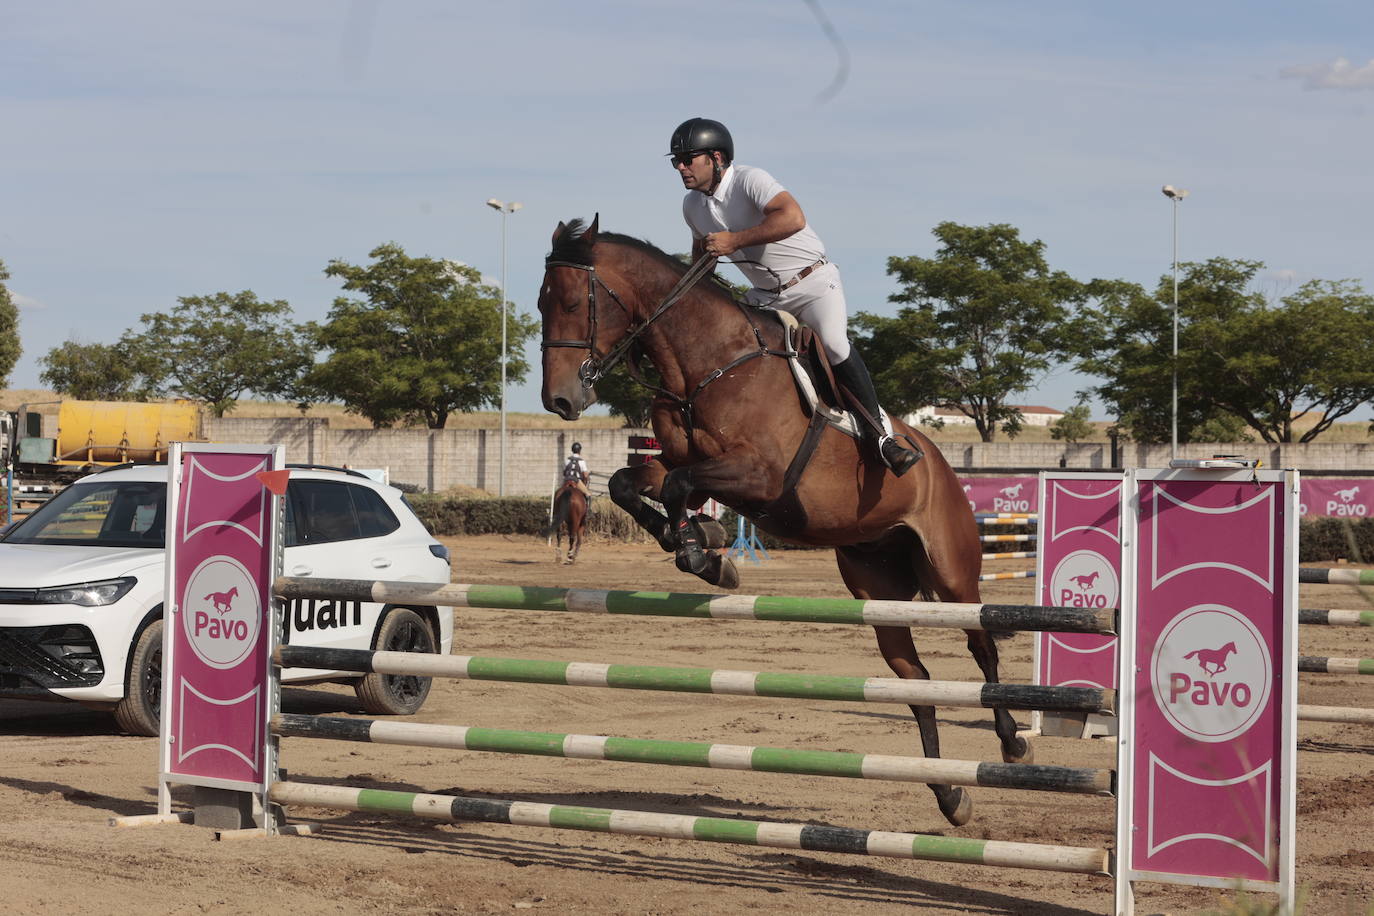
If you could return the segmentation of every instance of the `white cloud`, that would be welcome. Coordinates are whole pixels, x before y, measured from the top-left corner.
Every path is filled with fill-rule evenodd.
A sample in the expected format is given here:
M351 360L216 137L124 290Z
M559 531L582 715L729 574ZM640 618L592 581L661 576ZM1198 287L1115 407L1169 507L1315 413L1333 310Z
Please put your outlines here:
M45 310L48 306L44 303L36 299L24 295L15 291L11 290L11 296L14 303L19 309L28 310Z
M1333 89L1358 90L1365 89L1374 89L1374 57L1360 67L1356 67L1343 57L1339 57L1331 62L1317 65L1289 67L1280 71L1282 78L1302 79L1306 90Z

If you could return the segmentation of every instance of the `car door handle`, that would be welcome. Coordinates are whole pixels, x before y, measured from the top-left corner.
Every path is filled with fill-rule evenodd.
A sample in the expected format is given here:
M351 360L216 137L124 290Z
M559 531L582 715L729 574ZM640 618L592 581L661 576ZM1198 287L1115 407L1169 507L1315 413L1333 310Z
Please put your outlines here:
M390 559L383 557L372 558L371 564L374 569L384 569L390 567L391 563Z
M292 567L291 572L293 576L309 576L313 575L313 568L302 565L299 565Z

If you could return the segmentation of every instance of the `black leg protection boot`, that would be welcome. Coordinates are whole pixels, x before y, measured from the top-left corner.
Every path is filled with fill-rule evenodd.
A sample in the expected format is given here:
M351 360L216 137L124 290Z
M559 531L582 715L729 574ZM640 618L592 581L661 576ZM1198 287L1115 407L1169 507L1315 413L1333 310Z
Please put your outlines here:
M860 427L863 431L865 442L876 456L899 478L923 457L922 451L911 442L911 448L903 447L886 426L871 377L857 350L851 349L850 355L843 361L832 365L832 370L838 383L869 413L868 418L859 417Z

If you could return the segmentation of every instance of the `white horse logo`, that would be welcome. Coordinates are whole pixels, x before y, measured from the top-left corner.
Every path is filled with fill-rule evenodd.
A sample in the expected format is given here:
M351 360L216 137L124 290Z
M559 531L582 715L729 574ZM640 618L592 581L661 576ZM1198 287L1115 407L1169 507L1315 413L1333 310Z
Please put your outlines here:
M1359 485L1342 490L1336 491L1336 495L1345 503L1351 503L1360 489Z
M1000 492L1009 499L1013 499L1018 497L1025 483L1019 483L1011 487L1003 488Z

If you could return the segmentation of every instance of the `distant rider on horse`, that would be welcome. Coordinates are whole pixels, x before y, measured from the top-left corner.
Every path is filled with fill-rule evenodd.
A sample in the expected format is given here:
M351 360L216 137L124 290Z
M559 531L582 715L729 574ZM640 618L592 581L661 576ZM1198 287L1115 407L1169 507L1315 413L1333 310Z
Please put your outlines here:
M672 132L669 156L688 192L683 201L683 216L693 234L693 259L709 254L723 258L738 252L742 255L735 263L753 286L746 298L752 304L787 311L813 329L821 342L838 383L854 397L868 414L859 424L870 452L899 477L918 462L923 453L905 447L893 436L890 421L880 407L872 379L857 350L852 349L847 335L847 307L837 266L827 259L823 243L810 227L797 200L767 172L759 168L733 164L734 143L724 124L707 118L691 118Z
M582 447L581 443L574 442L571 447L571 453L564 464L562 475L565 486L572 486L579 490L590 500L590 495L588 487L590 477L589 466L585 458L581 455Z

